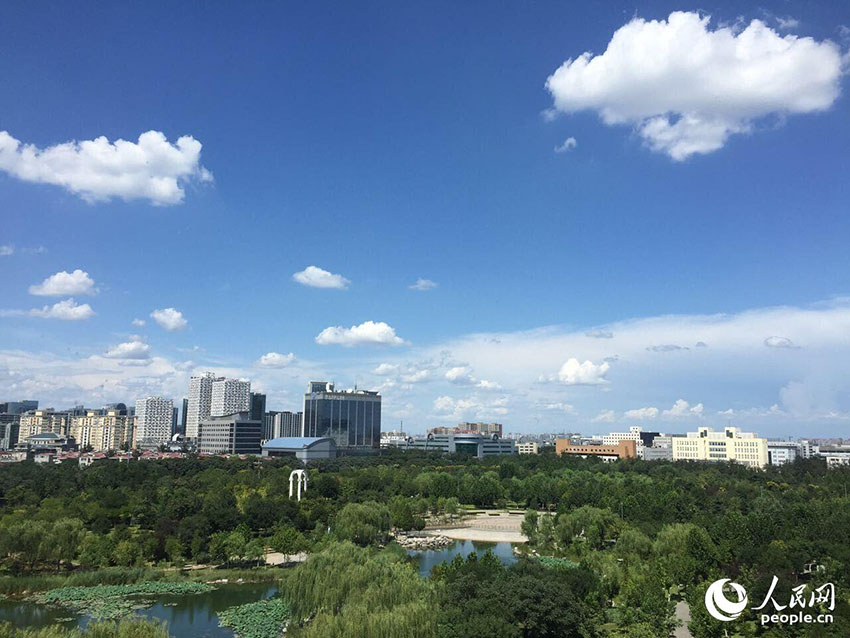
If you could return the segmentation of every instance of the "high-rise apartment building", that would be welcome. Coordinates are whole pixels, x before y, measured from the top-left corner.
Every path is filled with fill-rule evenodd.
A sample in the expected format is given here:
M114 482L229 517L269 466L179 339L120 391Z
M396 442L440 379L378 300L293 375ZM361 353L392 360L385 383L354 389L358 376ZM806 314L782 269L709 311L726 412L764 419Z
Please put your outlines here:
M689 432L686 437L672 437L673 460L733 461L753 467L763 468L768 462L768 449L767 440L759 437L753 433L746 433L735 427L727 427L721 432L717 432L707 427L700 427L697 432Z
M303 437L329 437L335 440L338 448L376 449L380 448L381 424L381 397L378 392L359 390L350 390L336 391L333 384L322 381L318 382L314 381L309 383L309 389L304 398L303 421Z
M127 415L125 410L109 410L104 414L99 410L89 410L85 416L72 416L70 423L70 436L74 438L80 448L90 448L95 451L119 450L124 444L128 444L132 441L133 427L133 418Z
M173 421L173 400L160 397L148 397L136 400L136 421L135 446L141 448L156 448L170 441Z
M203 420L209 418L211 411L212 385L214 381L222 379L207 371L204 375L190 377L187 402L187 411L185 436L190 439L196 439L198 435L198 425Z
M34 435L48 433L54 433L65 437L69 436L70 421L72 416L71 412L55 412L52 408L29 411L21 415L20 422L20 438L22 440Z
M287 411L280 412L272 411L266 413L264 418L263 439L268 440L281 437L302 437L302 412L295 413Z
M240 380L223 378L212 381L211 395L210 416L218 417L243 412L251 412L250 382Z

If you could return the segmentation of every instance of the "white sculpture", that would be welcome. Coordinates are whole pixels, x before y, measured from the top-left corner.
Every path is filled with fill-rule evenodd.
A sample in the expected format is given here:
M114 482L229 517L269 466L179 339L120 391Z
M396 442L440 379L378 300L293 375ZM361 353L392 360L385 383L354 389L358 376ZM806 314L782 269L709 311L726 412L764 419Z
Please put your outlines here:
M305 494L307 490L308 479L306 470L300 469L292 471L289 478L289 497L292 498L293 494L293 478L297 479L297 500L300 501L302 493L302 481Z

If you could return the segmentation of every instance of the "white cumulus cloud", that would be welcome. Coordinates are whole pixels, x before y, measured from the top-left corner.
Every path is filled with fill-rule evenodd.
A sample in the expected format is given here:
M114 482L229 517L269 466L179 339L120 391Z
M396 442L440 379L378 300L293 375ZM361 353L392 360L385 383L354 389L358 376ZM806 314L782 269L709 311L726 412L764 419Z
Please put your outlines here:
M84 320L94 316L94 312L89 304L77 304L73 298L71 298L58 302L52 306L46 305L39 309L32 309L28 314L35 317L61 319L59 320L73 321Z
M133 326L140 327L144 327L146 324L145 320L137 318L134 318L131 323Z
M129 360L145 360L150 358L150 346L137 336L133 336L129 341L114 346L107 351L103 356L107 358Z
M398 336L393 328L384 322L365 321L364 323L347 328L339 326L325 328L315 337L315 342L320 345L342 345L347 347L359 345L384 345L397 346L407 344L404 340Z
M319 288L338 289L346 289L351 282L341 275L332 273L316 266L309 266L302 271L293 274L293 280L303 285Z
M14 254L14 245L0 245L0 256L10 256Z
M597 55L588 52L567 61L548 78L546 85L552 95L555 110L567 113L595 110L606 125L631 124L652 150L665 153L678 162L696 154L710 153L723 147L730 135L749 132L760 117L820 112L832 106L839 94L843 55L837 44L794 35L782 35L756 19L742 29L730 25L712 30L709 26L710 17L693 12L673 12L666 21L635 18L615 31L604 53Z
M260 357L257 362L259 366L271 368L281 368L291 364L295 359L295 355L292 353L283 354L275 352L268 352Z
M157 309L151 312L150 317L154 319L159 326L170 332L182 330L187 327L187 321L181 312L173 308L167 308L163 309Z
M663 411L662 415L665 417L669 417L673 418L691 416L702 416L704 409L702 402L692 406L687 401L679 398L670 409Z
M46 278L41 284L34 284L29 287L29 293L33 295L42 296L54 296L77 295L83 294L90 295L96 294L95 283L91 278L88 273L79 269L77 269L72 272L60 271L51 276Z
M606 362L597 365L588 360L582 363L576 358L570 358L563 364L558 373L558 377L561 382L566 385L599 385L609 383L605 377L610 368L610 364Z
M0 131L0 170L23 181L58 185L89 202L107 201L117 197L124 200L145 199L156 205L171 205L181 203L185 194L184 187L189 181L212 182L212 174L199 164L202 144L190 136L180 137L175 144L169 143L165 135L157 131L149 131L140 135L137 143L119 139L112 143L104 136L92 140L67 142L41 149L33 145L20 142L5 131Z

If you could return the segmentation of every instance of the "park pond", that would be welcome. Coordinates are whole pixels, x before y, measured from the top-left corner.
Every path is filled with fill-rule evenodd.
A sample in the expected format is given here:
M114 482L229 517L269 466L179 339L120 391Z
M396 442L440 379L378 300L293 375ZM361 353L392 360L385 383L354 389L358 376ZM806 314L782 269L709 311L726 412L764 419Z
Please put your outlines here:
M215 588L201 593L160 596L151 607L135 610L136 614L145 618L167 621L171 636L178 638L232 638L235 632L219 625L218 613L228 608L271 598L277 593L277 587L268 583L253 583L239 584L217 584ZM0 600L0 621L7 621L18 627L31 627L35 628L56 624L84 627L92 618L84 614L76 614L61 607L30 601Z
M446 548L427 550L408 550L408 554L416 560L419 573L423 576L429 576L432 568L440 563L451 560L458 555L465 557L474 552L480 556L489 550L506 565L516 562L517 558L513 551L513 544L506 542L487 542L467 540L458 540Z
M124 602L124 609L114 609L110 599L90 600L84 604L92 606L75 610L65 605L61 606L49 598L49 592L40 599L0 599L0 621L7 621L18 627L38 628L58 624L68 627L85 627L92 619L93 612L86 609L98 608L117 617L126 613L132 613L145 618L167 622L170 634L175 638L233 638L235 631L220 625L220 613L229 608L270 599L278 593L277 587L269 583L217 583L212 587L195 584L199 591L145 596L147 603L129 596ZM421 576L428 577L433 566L458 556L466 557L474 552L480 556L489 550L505 564L516 562L512 544L505 542L496 543L464 540L459 540L444 548L431 550L411 550L407 552Z

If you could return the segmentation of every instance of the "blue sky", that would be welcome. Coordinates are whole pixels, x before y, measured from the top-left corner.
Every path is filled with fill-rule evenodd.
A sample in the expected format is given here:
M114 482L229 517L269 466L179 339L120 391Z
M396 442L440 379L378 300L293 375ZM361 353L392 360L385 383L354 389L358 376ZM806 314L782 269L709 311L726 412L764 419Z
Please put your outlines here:
M9 2L0 7L0 132L0 245L0 335L0 388L7 399L36 398L59 407L78 401L93 405L155 392L181 398L190 373L210 368L248 377L269 394L271 409L295 409L310 377L382 389L385 427L403 420L411 431L460 419L499 419L509 430L574 429L605 431L636 423L673 431L730 421L771 434L846 435L850 416L849 214L850 122L845 94L850 8L834 1L740 5L517 3L350 3L182 5L147 3L75 6ZM136 143L146 131L162 132L157 152L142 160L131 152L104 163L80 146L50 156L51 146L100 138ZM29 289L55 274L80 270L92 284L65 281L80 294L33 295ZM311 265L347 279L344 289L312 287L292 279ZM31 313L69 298L91 307L70 321ZM360 326L358 344L316 343L325 328ZM162 328L150 313L172 307L187 324ZM168 154L183 135L203 146ZM151 174L171 176L171 187L155 192ZM787 46L766 61L747 51ZM729 60L729 41L744 51L745 62ZM258 363L267 352L295 356L272 358L280 368ZM682 73L675 60L705 57ZM429 290L409 289L420 278L438 284ZM34 160L20 150L28 143L39 149ZM590 67L571 64L589 51ZM687 20L669 15L698 10Z

